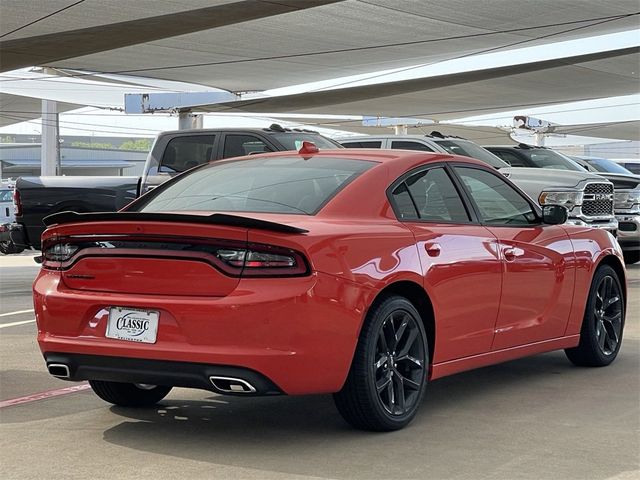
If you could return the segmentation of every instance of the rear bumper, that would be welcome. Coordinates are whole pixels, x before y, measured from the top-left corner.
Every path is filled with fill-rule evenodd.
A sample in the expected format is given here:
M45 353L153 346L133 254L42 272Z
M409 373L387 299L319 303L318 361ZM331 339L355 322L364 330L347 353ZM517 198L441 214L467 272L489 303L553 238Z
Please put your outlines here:
M374 293L370 288L320 273L297 278L242 279L235 290L227 297L140 295L72 290L65 286L57 272L42 270L34 284L34 298L40 350L46 355L73 355L77 379L109 379L104 376L133 383L161 383L150 377L153 372L145 368L139 377L133 367L124 371L112 368L98 369L80 362L90 356L130 359L135 367L137 361L161 361L205 365L209 368L236 368L252 371L268 379L282 392L288 394L328 393L340 390L348 373L365 311ZM160 312L157 340L153 345L106 338L105 333L110 305L156 310Z
M68 353L46 352L44 356L47 365L66 365L70 371L67 380L75 381L90 380L99 380L116 382L161 385L203 389L228 394L217 389L211 381L211 377L222 377L239 379L252 386L255 390L254 395L274 395L282 393L274 383L264 376L254 371L243 368L195 363L166 361L104 356L72 354Z

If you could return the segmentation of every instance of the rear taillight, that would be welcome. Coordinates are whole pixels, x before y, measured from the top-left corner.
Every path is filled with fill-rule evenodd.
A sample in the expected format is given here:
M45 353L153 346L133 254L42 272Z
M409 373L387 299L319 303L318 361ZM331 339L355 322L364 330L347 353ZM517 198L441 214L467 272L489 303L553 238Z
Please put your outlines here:
M216 250L216 257L229 266L234 268L241 269L241 276L292 276L303 275L308 273L307 265L302 256L298 253L292 250L285 249L264 245L250 245L249 249L237 248L222 248Z
M14 189L13 194L13 200L15 212L15 216L22 216L22 207L20 193L17 189Z
M194 238L141 237L106 236L56 238L45 241L43 245L42 266L49 269L66 270L82 258L112 256L143 256L147 258L168 258L207 262L227 275L239 277L265 277L300 276L307 275L310 271L304 256L297 251L281 247L263 244L251 244L222 240Z

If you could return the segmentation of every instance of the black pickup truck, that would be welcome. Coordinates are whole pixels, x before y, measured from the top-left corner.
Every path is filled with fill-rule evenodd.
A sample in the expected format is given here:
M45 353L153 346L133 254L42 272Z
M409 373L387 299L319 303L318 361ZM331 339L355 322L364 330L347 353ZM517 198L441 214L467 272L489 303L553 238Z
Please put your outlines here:
M48 215L65 211L85 212L113 212L119 210L139 196L172 177L203 163L215 160L272 151L300 150L303 141L310 141L320 148L342 148L340 144L311 130L289 129L273 123L268 129L204 129L161 132L157 137L146 161L142 177L25 177L17 179L15 199L15 222L6 226L6 232L0 232L0 241L9 241L21 248L40 248L40 238L45 226L42 220Z

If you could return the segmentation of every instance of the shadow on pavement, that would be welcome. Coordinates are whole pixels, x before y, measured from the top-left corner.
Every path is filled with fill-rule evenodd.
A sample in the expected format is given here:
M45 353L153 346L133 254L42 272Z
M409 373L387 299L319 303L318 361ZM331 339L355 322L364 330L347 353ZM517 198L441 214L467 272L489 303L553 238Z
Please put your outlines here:
M599 396L612 373L626 378L628 390L620 400L627 401L629 392L638 392L637 358L619 358L619 362L608 369L587 369L572 367L561 352L553 352L461 374L430 383L427 398L413 423L402 431L383 434L356 431L347 425L335 410L331 396L249 398L213 396L207 401L165 401L155 408L138 410L112 407L112 412L128 419L104 432L106 442L136 450L213 463L289 473L342 478L421 478L424 469L432 467L433 478L454 477L457 470L468 472L468 461L476 462L479 474L474 478L491 478L490 472L494 472L496 451L504 449L504 456L519 455L519 462L538 462L542 455L558 455L575 433L566 426L589 420L596 428L599 421L613 429L628 428L628 419L611 422L609 410L599 412L602 400ZM594 384L600 385L592 396L575 393L589 388ZM611 463L612 475L621 471L624 465ZM607 441L608 434L601 431L594 440ZM560 462L569 462L576 463L569 458L559 457Z

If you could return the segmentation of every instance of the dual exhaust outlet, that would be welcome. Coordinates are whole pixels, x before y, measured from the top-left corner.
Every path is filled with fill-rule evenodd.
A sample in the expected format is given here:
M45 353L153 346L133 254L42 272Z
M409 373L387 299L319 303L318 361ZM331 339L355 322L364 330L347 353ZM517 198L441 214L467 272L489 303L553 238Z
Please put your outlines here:
M213 376L209 376L209 380L217 392L229 394L252 394L257 392L256 388L251 384L245 380L233 377ZM65 364L55 363L47 364L48 372L54 377L67 380L71 378L69 366Z

